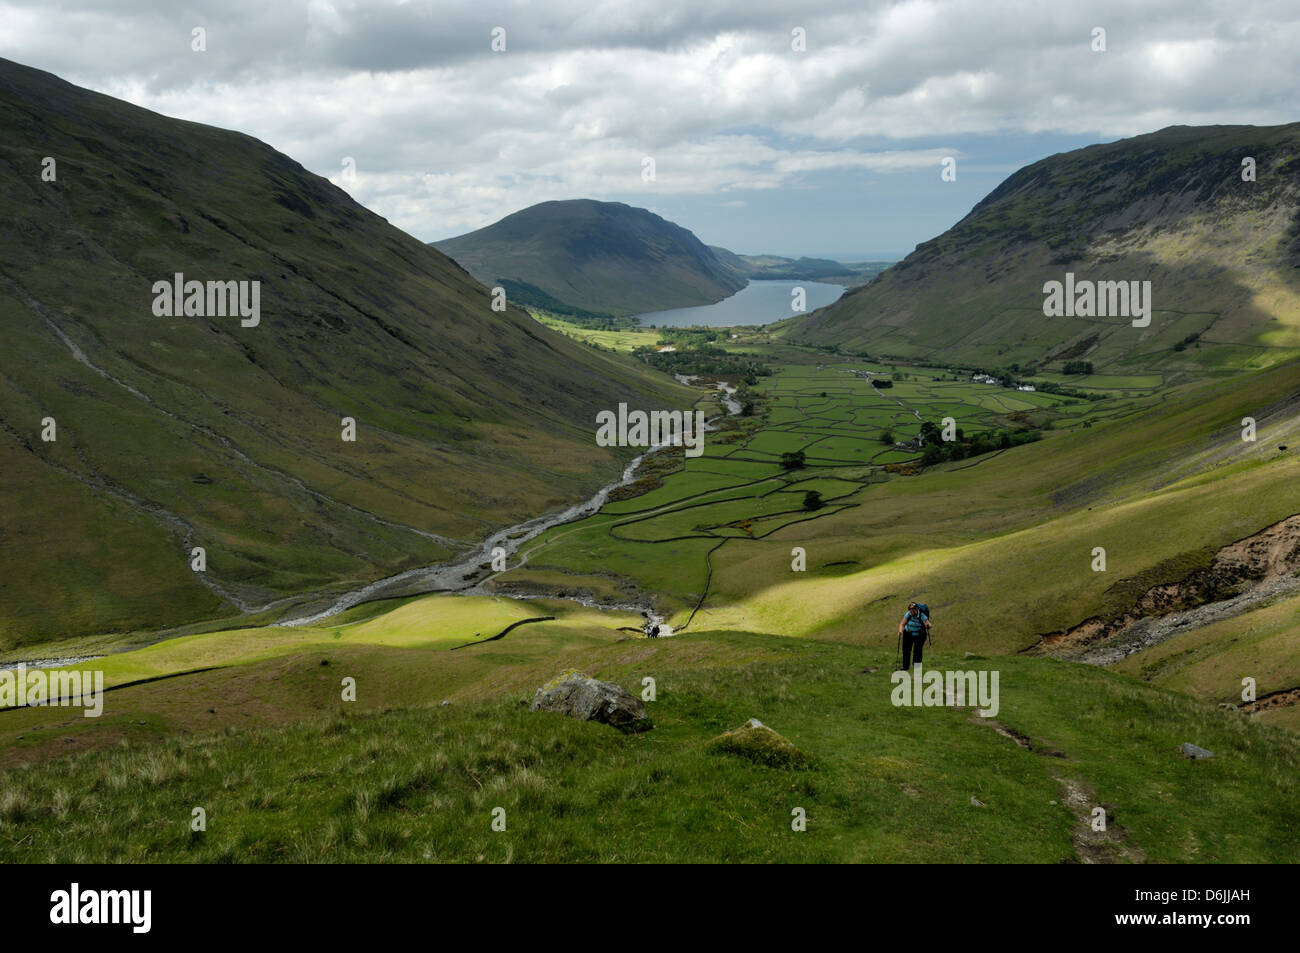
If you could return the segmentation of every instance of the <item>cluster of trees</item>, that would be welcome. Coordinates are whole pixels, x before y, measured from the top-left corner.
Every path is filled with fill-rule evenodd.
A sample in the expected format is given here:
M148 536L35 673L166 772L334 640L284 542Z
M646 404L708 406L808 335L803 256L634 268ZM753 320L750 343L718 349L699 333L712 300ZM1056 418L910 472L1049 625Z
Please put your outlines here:
M711 344L688 345L684 343L672 345L678 350L667 352L658 351L650 347L639 347L632 352L634 356L658 369L671 374L698 374L736 377L749 386L757 384L760 377L771 375L771 368L750 355L736 354Z
M853 350L846 348L839 344L835 343L817 349L839 356L858 357L864 359L870 359L871 355L866 350Z
M1185 337L1178 343L1174 345L1173 349L1176 351L1183 351L1188 344L1196 343L1200 337L1200 332L1190 334Z
M1041 392L1076 398L1091 401L1100 401L1106 399L1106 395L1094 392L1089 392L1066 386L1050 381L1034 381L1035 388Z
M805 454L803 450L782 453L781 460L781 466L787 470L799 469L805 467Z
M680 348L696 348L729 339L730 329L722 328L692 327L680 328L676 327L659 328L659 342L663 344L670 344Z
M955 440L943 441L941 428L928 420L922 425L921 434L925 444L921 463L928 465L950 460L959 460L1039 440L1042 434L1035 430L1016 430L982 431L969 435L959 428L955 431Z
M1004 368L995 368L991 370L972 369L973 373L986 374L996 380L1001 386L1014 387L1027 383L1035 387L1036 391L1091 401L1098 401L1106 399L1106 395L1070 387L1056 382L1031 379L1038 369L1035 365L1021 365L1013 363ZM1092 362L1072 361L1065 364L1067 374L1091 374L1093 370ZM1027 381L1022 375L1030 377Z
M750 381L747 376L738 386L733 398L741 405L740 416L747 417L753 415L756 406L757 396L751 389Z
M1029 373L1031 368L1023 368L1018 364L1012 364L1006 367L1000 367L989 369L973 368L971 373L984 374L995 379L1002 387L1014 387L1023 382L1022 375Z

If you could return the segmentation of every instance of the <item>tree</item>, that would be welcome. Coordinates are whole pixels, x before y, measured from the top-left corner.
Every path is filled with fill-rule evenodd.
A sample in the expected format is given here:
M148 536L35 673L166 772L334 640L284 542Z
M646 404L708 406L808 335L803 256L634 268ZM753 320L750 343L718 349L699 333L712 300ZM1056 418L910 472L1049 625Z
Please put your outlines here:
M892 445L895 441L894 435L891 430L885 429L880 436L880 443L887 445Z
M805 467L805 454L803 450L782 453L781 460L781 466L787 470L799 469Z
M805 493L803 504L804 509L810 511L814 511L821 508L824 504L819 491L809 491Z

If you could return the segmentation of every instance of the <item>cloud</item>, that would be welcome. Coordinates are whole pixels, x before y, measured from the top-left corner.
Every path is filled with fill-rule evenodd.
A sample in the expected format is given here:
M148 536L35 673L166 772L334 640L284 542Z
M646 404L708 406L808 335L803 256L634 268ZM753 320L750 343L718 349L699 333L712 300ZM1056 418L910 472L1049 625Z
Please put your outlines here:
M234 0L217 11L168 0L64 0L0 0L0 54L167 114L249 132L339 183L343 157L356 158L358 178L347 186L359 200L420 237L437 238L484 225L534 201L562 198L754 192L805 188L816 175L906 174L962 153L963 137L1044 133L1114 138L1177 123L1275 123L1293 120L1300 16L1287 2L1223 5L1208 0L1153 0L1142 5L1028 5L1010 0L886 0L812 3L795 10L773 0L700 4L695 0L551 0L547 2L362 2L358 0ZM1106 53L1089 47L1095 25L1107 29ZM207 29L207 51L189 48L194 26ZM506 29L506 52L491 52L491 29ZM791 30L806 31L807 52L791 49ZM645 156L656 159L655 182L640 179Z

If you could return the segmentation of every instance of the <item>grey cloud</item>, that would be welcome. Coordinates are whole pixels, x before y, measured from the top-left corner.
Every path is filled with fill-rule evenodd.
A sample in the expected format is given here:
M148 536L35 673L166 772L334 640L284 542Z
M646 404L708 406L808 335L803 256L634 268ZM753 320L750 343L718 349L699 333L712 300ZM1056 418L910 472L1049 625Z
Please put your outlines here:
M441 238L542 198L645 192L637 175L642 154L659 160L658 192L767 190L798 185L810 171L828 168L880 171L910 167L908 153L961 145L952 137L1041 131L1114 137L1177 123L1293 121L1300 14L1290 3L1159 0L1135 4L1030 4L984 0L825 2L793 7L783 2L668 0L428 3L232 0L220 6L158 0L0 1L0 54L172 115L250 132L323 174L337 175L344 155L358 160L358 198L378 204L398 225ZM506 27L508 52L494 55L488 47L492 26ZM1106 28L1109 52L1094 55L1088 45L1093 26ZM208 28L208 52L189 51L190 28ZM807 29L808 52L790 51L790 29Z

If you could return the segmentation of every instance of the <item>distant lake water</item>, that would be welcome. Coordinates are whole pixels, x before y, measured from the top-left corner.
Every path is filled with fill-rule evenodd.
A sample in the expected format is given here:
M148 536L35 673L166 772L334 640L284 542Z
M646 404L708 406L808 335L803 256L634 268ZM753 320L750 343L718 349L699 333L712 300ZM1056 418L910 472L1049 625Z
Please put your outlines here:
M806 295L806 313L835 302L846 290L841 285L811 281L766 280L751 280L747 286L731 296L714 304L646 313L636 316L642 326L677 327L696 325L714 327L745 325L762 325L793 316L797 313L792 310L792 288L803 287Z

